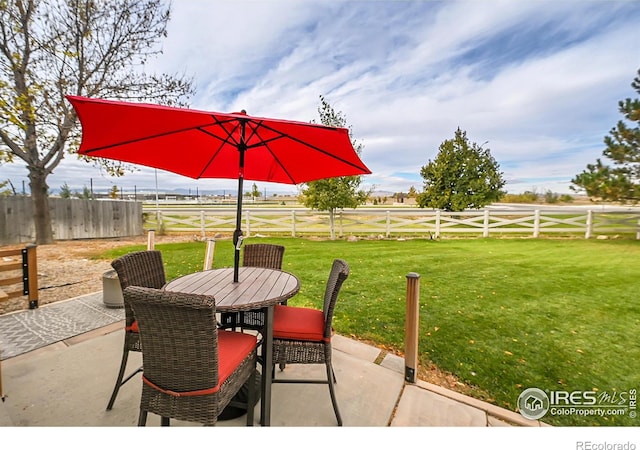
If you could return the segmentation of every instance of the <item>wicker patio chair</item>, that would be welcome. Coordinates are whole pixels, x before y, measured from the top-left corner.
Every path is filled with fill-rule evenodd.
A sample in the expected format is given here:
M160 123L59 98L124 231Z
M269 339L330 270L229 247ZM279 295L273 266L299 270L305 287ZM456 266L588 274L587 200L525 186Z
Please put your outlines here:
M281 270L285 248L283 245L257 243L255 244L247 244L243 246L243 257L242 264L243 266L267 268ZM234 329L237 327L244 329L261 330L264 325L264 313L261 311L245 311L247 312L227 313L221 314L221 326L224 328L230 328Z
M186 421L214 425L222 411L245 384L252 387L248 393L248 398L244 406L247 411L247 425L253 425L256 400L256 351L257 339L253 335L217 329L214 297L173 292L155 289L130 286L124 290L124 300L130 303L138 322L143 350L143 381L138 426L144 426L149 412L159 415L163 426L168 426L170 418Z
M166 279L161 252L156 250L149 250L130 253L114 260L111 264L117 274L122 291L127 287L132 285L159 289L166 283ZM114 389L106 409L111 410L118 394L120 388L136 374L142 371L141 366L125 378L124 376L130 351L141 352L141 348L137 323L130 306L124 298L125 322L125 333L122 360Z
M332 330L332 320L337 299L342 285L349 275L349 266L343 259L335 259L328 279L325 291L322 311L316 309L276 305L274 311L273 338L273 355L274 367L277 362L281 368L286 364L325 364L326 368L327 379L318 380L308 379L275 379L275 367L272 368L273 383L303 383L328 384L332 403L338 424L342 427L342 421L339 411L334 389L335 375L332 365L332 348L331 344Z

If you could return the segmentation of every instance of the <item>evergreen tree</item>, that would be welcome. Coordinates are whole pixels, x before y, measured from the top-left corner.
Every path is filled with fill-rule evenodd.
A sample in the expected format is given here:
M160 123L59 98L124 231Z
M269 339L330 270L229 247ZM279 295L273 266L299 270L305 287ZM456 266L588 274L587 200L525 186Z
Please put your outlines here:
M599 157L594 164L588 164L587 169L571 180L574 185L570 188L577 192L584 191L590 197L606 201L615 201L635 203L640 200L640 98L633 99L628 98L619 102L619 110L626 120L620 120L617 124L604 139L606 148L603 152L604 157L611 160L612 165L606 165ZM640 68L638 74L630 85L640 94Z
M68 199L72 197L72 192L70 188L66 182L61 186L60 191L60 197L63 198Z
M91 190L85 185L81 193L76 193L77 198L84 199L94 199L94 195L93 195Z

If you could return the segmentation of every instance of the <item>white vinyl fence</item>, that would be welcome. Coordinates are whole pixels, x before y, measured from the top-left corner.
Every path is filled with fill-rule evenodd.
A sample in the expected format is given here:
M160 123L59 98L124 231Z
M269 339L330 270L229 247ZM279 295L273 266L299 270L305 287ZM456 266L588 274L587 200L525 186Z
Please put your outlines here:
M457 212L451 212L417 209L388 209L359 208L354 210L346 210L336 213L335 227L337 236L372 236L388 238L406 236L422 236L439 237L446 234L473 235L487 237L508 234L536 237L555 235L568 235L589 238L599 235L630 235L640 240L640 212L636 211L552 210L537 209L533 210L502 210L492 209ZM246 237L258 234L267 235L288 235L292 236L313 235L324 236L330 233L328 213L301 208L292 209L276 208L244 208L242 216L242 228ZM236 212L235 208L164 208L158 209L147 207L145 211L145 228L171 232L194 232L204 236L208 233L232 233L235 228Z

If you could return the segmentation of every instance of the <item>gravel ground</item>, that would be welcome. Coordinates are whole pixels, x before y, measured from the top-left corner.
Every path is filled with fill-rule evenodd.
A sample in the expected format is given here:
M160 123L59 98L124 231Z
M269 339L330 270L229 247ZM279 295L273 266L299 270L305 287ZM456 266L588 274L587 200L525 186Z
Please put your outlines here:
M111 269L110 260L91 259L103 251L116 247L138 244L147 245L147 236L129 238L58 241L49 245L38 245L37 252L39 299L39 306L103 290L102 277L104 272ZM20 297L0 303L0 314L28 308L28 301L26 297ZM192 235L155 236L155 244L163 243L195 240ZM25 247L16 245L3 247L7 249Z

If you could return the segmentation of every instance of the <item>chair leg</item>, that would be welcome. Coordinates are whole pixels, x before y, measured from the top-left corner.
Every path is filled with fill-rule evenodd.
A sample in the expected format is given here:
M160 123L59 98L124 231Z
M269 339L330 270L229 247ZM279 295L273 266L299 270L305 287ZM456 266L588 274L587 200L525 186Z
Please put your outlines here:
M257 390L256 381L256 371L255 369L249 379L249 385L250 387L248 395L247 404L247 426L253 426L254 422L254 412L257 401L256 388Z
M143 371L143 366L139 367L125 378L123 379L124 375L127 365L129 350L123 349L123 357L121 362L121 366L119 372L115 386L108 404L106 409L111 410L113 406L120 388L125 384L138 373Z
M243 325L245 320L244 317L244 312L240 311L242 312L237 313L237 316L239 320L239 323L235 324L239 329L241 332L244 331L242 325Z
M139 415L138 426L142 427L146 425L147 415L147 411L145 411L141 410Z
M170 418L168 417L161 417L161 426L166 427L168 427L170 424Z
M125 348L123 351L123 355L119 372L114 389L106 409L111 410L123 381L124 374L126 369L129 351Z
M327 363L326 366L328 386L329 386L330 394L333 407L337 420L338 426L342 426L342 421L338 407L334 389L334 384L336 381L334 372L331 363Z

